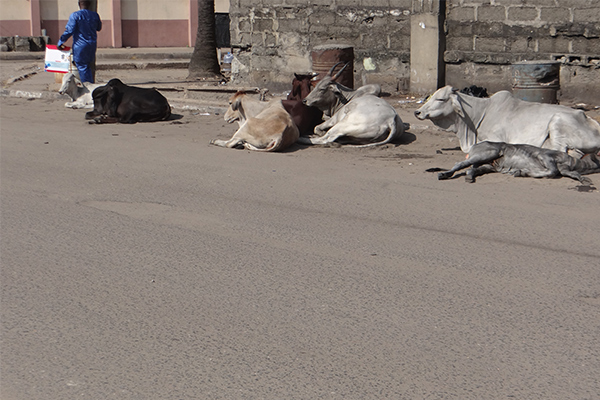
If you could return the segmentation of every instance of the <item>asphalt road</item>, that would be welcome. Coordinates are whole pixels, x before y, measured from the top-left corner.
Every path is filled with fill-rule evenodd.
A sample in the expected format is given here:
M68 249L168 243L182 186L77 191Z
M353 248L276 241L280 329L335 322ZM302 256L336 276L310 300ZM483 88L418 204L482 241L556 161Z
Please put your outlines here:
M600 399L600 192L580 192L570 179L540 180L491 175L467 185L462 178L441 182L424 169L451 165L463 155L449 152L434 157L437 143L449 140L435 132L416 132L414 142L380 149L296 148L278 155L209 147L210 138L230 136L235 129L218 116L184 112L178 120L149 124L93 126L83 122L83 111L63 109L61 102L1 98L0 174L1 218L1 354L0 394L1 400L138 399Z

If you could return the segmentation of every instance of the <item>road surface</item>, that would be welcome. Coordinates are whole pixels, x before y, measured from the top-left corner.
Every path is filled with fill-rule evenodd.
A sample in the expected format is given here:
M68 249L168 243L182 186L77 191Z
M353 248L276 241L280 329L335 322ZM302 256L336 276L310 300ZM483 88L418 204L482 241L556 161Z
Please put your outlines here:
M569 179L539 180L494 174L467 185L462 177L441 182L426 168L447 167L464 157L452 135L432 129L416 129L401 143L375 149L295 147L282 154L267 154L209 146L210 138L229 138L236 129L218 116L180 110L173 121L131 125L87 125L82 110L66 110L59 101L1 98L1 354L0 396L3 400L100 399L600 399L600 195ZM600 174L590 178L600 185Z

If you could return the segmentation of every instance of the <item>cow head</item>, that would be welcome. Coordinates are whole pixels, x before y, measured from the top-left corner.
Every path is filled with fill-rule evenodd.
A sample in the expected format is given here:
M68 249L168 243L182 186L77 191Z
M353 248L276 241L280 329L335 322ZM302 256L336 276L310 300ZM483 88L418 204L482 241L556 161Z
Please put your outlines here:
M350 63L346 63L337 73L334 77L333 73L335 69L342 62L339 62L332 67L326 76L325 76L318 82L314 88L306 97L303 101L304 104L308 106L313 106L325 111L331 109L338 100L337 94L339 91L338 83L336 81L341 75L343 71L347 68Z
M230 98L229 103L229 107L226 112L224 116L224 120L228 123L232 123L236 121L243 120L245 119L245 117L242 106L242 98L247 94L243 91L238 91Z
M445 86L437 91L427 99L427 101L417 110L414 113L417 118L421 120L429 119L434 120L444 119L456 114L464 118L464 112L458 94L457 95L458 89L449 86Z
M287 95L287 100L296 100L300 101L307 97L312 89L312 81L318 74L314 73L306 74L300 74L294 73L294 78L292 82L292 88L291 92Z
M429 119L437 126L448 131L456 133L462 150L467 153L477 141L477 131L478 127L485 115L483 107L474 107L474 100L485 101L488 99L477 99L473 97L460 94L458 90L450 86L446 86L433 93L421 108L415 111L415 116L421 120Z
M65 94L69 95L74 102L78 96L78 88L83 86L80 80L77 75L76 76L73 72L69 72L64 74L62 80L62 84L59 90L59 94Z

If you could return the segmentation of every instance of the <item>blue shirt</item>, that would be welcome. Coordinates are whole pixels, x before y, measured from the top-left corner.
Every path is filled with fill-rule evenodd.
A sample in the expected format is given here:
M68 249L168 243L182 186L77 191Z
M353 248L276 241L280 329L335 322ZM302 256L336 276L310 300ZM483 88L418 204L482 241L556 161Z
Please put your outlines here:
M101 31L102 23L98 14L92 10L82 9L71 14L64 31L57 44L59 46L61 45L73 35L73 56L75 63L82 63L89 64L94 60L97 43L97 31Z

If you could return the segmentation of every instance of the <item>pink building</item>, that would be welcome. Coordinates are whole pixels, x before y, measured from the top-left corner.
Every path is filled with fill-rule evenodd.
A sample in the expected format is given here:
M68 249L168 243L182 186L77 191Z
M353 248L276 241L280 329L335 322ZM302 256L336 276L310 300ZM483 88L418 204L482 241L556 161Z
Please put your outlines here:
M185 47L194 45L197 27L197 0L97 0L97 10L103 22L103 28L98 37L98 47ZM78 9L78 0L0 0L0 36L41 36L43 29L50 38L50 43L56 43L63 31L70 14ZM229 13L229 0L215 0L215 9L216 13Z

